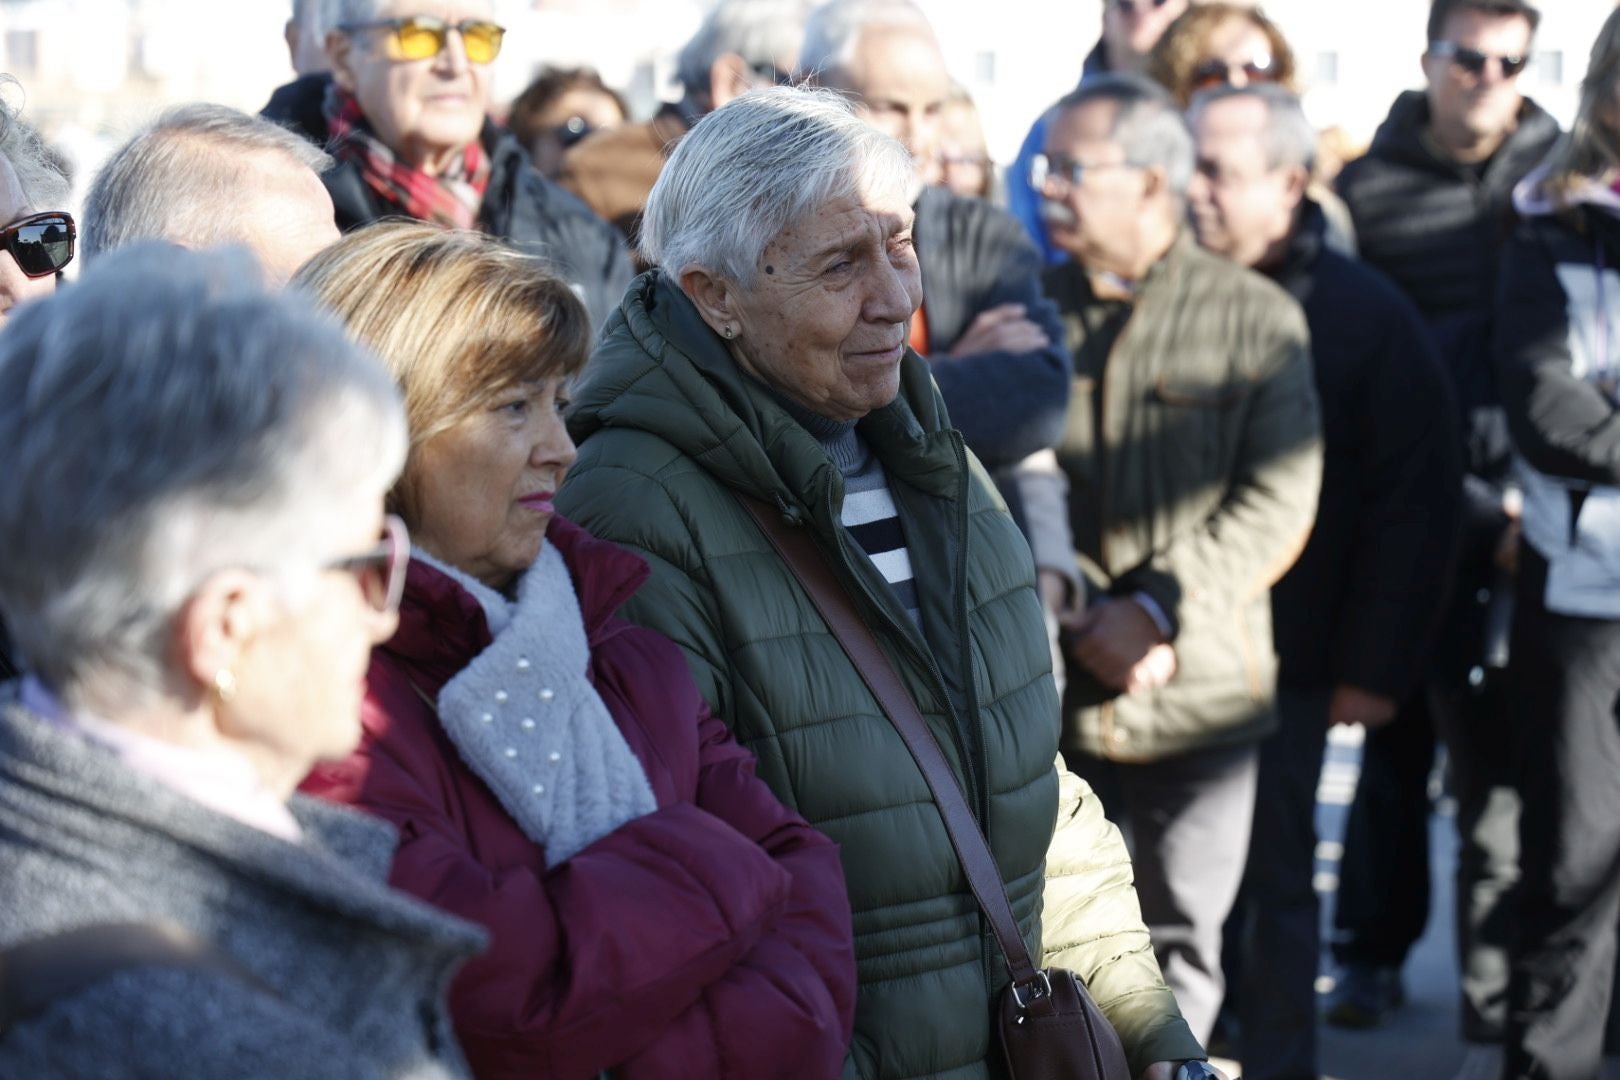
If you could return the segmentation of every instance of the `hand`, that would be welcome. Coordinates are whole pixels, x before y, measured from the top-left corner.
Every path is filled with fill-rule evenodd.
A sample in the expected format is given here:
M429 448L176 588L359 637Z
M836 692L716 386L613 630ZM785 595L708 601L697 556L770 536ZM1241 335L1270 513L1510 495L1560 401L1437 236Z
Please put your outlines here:
M1154 645L1139 663L1132 668L1128 677L1126 691L1130 693L1161 688L1169 683L1178 669L1178 659L1173 646L1166 644Z
M1329 707L1330 724L1344 726L1360 724L1370 730L1375 730L1384 726L1394 719L1398 709L1398 702L1391 698L1369 692L1347 684L1340 684L1334 690Z
M1493 554L1493 561L1498 570L1510 575L1516 575L1518 570L1520 545L1522 530L1521 520L1516 517L1510 517L1499 538Z
M1025 305L1013 303L990 308L980 313L950 351L950 356L958 358L994 352L1027 352L1047 348L1051 341L1040 326L1027 318Z
M1117 598L1106 602L1088 612L1077 627L1073 651L1075 660L1105 686L1120 691L1128 690L1134 670L1146 660L1155 646L1164 644L1164 640L1152 618L1140 605L1130 598ZM1144 676L1159 671L1160 659Z

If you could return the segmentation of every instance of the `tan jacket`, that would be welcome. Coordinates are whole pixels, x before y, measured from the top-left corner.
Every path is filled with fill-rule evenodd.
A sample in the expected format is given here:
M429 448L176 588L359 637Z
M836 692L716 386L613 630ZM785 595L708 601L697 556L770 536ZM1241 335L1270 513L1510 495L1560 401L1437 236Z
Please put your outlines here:
M1118 596L1146 593L1172 624L1179 672L1159 691L1117 696L1074 667L1065 693L1066 746L1119 760L1152 760L1192 750L1257 740L1273 730L1276 671L1268 589L1299 557L1314 518L1321 471L1320 420L1303 311L1279 286L1201 249L1184 234L1141 283L1132 306L1097 300L1082 269L1071 262L1048 273L1047 291L1062 309L1075 375L1066 431L1055 452L1069 485L1069 521L1077 554L1091 590Z
M665 105L651 120L595 133L575 145L566 153L558 182L584 200L596 214L619 228L626 238L638 270L645 269L636 246L643 207L666 159L689 128L677 106Z

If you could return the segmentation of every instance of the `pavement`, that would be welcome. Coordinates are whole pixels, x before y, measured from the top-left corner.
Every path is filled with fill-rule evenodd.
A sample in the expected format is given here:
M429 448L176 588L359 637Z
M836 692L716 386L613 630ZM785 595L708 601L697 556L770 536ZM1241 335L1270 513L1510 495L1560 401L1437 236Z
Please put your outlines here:
M1470 1049L1460 1036L1457 966L1454 947L1453 880L1457 843L1454 822L1443 799L1430 819L1432 884L1430 917L1425 935L1410 954L1404 972L1407 1001L1382 1028L1349 1031L1324 1024L1319 1027L1319 1067L1325 1080L1450 1080L1458 1076ZM1323 902L1324 930L1330 928L1344 830L1359 771L1361 729L1337 729L1331 733L1318 794L1317 888ZM1324 949L1318 992L1330 990L1332 964ZM1620 1058L1607 1060L1601 1080L1620 1080ZM1220 1063L1232 1077L1240 1075L1238 1063Z

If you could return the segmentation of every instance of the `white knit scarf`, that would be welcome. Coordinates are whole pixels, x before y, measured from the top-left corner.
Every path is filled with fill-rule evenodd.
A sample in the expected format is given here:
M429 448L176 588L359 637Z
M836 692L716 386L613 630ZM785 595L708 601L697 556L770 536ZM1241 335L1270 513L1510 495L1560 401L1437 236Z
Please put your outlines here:
M590 658L581 611L567 566L554 546L548 543L518 584L515 603L473 578L415 549L413 555L454 579L482 605L494 641L443 687L437 700L440 723L470 768L483 780L530 839L544 846L548 865L556 865L627 822L656 809L656 801L643 769L587 676Z

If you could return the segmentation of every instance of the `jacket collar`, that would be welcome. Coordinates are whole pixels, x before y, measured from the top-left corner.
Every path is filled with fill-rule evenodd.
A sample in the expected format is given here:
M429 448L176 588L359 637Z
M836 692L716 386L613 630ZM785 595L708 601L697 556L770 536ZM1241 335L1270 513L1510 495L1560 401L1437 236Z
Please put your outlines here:
M1374 136L1371 152L1405 164L1450 176L1462 176L1464 167L1437 154L1426 132L1430 118L1430 108L1426 92L1411 89L1399 95ZM1518 125L1489 161L1483 178L1487 188L1507 187L1528 171L1542 155L1559 130L1556 120L1531 99L1525 96L1521 106Z
M447 574L416 558L408 566L406 585L400 608L398 629L383 648L435 674L446 681L493 641L487 617L476 598ZM587 641L594 648L611 634L610 620L651 574L647 563L629 550L596 538L583 528L559 516L554 516L547 529L546 542L555 545L569 569L580 604Z
M1282 264L1263 272L1291 294L1295 300L1303 304L1310 290L1310 284L1318 261L1326 247L1327 223L1325 213L1317 202L1307 196L1301 203L1298 220L1289 241Z

